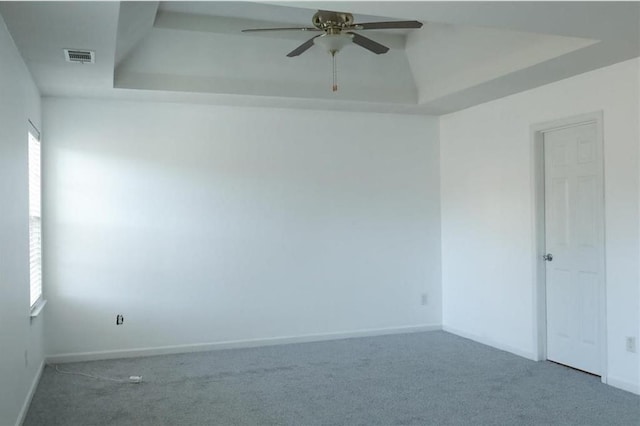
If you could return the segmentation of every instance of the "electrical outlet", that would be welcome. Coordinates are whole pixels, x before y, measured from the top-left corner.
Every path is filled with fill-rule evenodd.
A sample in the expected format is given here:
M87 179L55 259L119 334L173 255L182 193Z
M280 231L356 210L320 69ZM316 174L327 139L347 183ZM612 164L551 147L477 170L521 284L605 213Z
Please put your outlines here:
M636 341L635 337L629 336L627 337L626 338L626 350L629 352L635 353L636 351Z
M427 293L422 293L421 298L421 304L423 305L427 305L428 303L428 297Z
M123 315L119 314L116 317L116 325L122 325L124 321L124 319Z

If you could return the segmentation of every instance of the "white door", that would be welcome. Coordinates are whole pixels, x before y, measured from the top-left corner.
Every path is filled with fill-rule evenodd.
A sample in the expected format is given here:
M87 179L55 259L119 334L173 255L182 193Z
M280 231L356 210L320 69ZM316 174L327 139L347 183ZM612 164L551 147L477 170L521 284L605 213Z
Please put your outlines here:
M547 359L601 376L601 317L600 313L604 284L604 214L602 149L595 122L544 132L545 194L545 238L546 251L552 258L548 258L546 264Z

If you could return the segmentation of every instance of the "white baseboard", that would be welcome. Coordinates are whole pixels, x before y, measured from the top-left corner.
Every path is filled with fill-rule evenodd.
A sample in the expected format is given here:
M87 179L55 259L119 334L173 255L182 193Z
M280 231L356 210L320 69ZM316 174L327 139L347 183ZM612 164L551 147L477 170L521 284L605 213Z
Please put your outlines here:
M169 346L131 349L49 355L45 358L47 363L63 363L137 357L182 353L254 347L333 340L373 336L442 330L442 326L438 324L425 324L421 325L374 329L358 330L354 331L279 337L215 342L211 343L177 345Z
M20 411L16 422L16 426L21 426L25 419L32 400L38 385L44 369L45 363L44 360L40 365L36 375L35 376L30 387L22 407Z
M610 376L608 376L606 380L607 380L607 384L616 388L639 395L640 395L640 384L630 382L626 380Z
M463 337L485 345L517 355L530 360L537 361L537 357L534 352L526 351L496 341L488 338L447 326L442 326L443 331Z

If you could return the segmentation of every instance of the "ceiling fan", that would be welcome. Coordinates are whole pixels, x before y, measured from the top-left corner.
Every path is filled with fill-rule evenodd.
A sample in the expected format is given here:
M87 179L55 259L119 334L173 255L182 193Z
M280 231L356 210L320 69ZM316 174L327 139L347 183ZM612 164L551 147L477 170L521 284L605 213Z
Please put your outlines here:
M418 21L396 21L355 23L352 13L319 10L313 15L312 20L313 27L260 28L241 30L245 32L288 31L300 31L321 32L305 42L286 55L288 57L296 57L303 53L315 44L322 46L330 53L333 59L333 92L337 91L335 59L335 54L345 46L351 43L355 44L377 54L385 54L389 48L369 38L363 36L354 31L367 30L390 29L420 29L423 24Z

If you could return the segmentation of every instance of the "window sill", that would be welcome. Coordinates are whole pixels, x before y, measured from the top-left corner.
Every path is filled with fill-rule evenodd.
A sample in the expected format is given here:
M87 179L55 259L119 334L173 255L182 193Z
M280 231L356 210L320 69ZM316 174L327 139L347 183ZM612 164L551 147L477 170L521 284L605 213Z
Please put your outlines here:
M41 300L35 304L31 309L30 316L31 319L36 318L42 311L47 302L47 300Z

